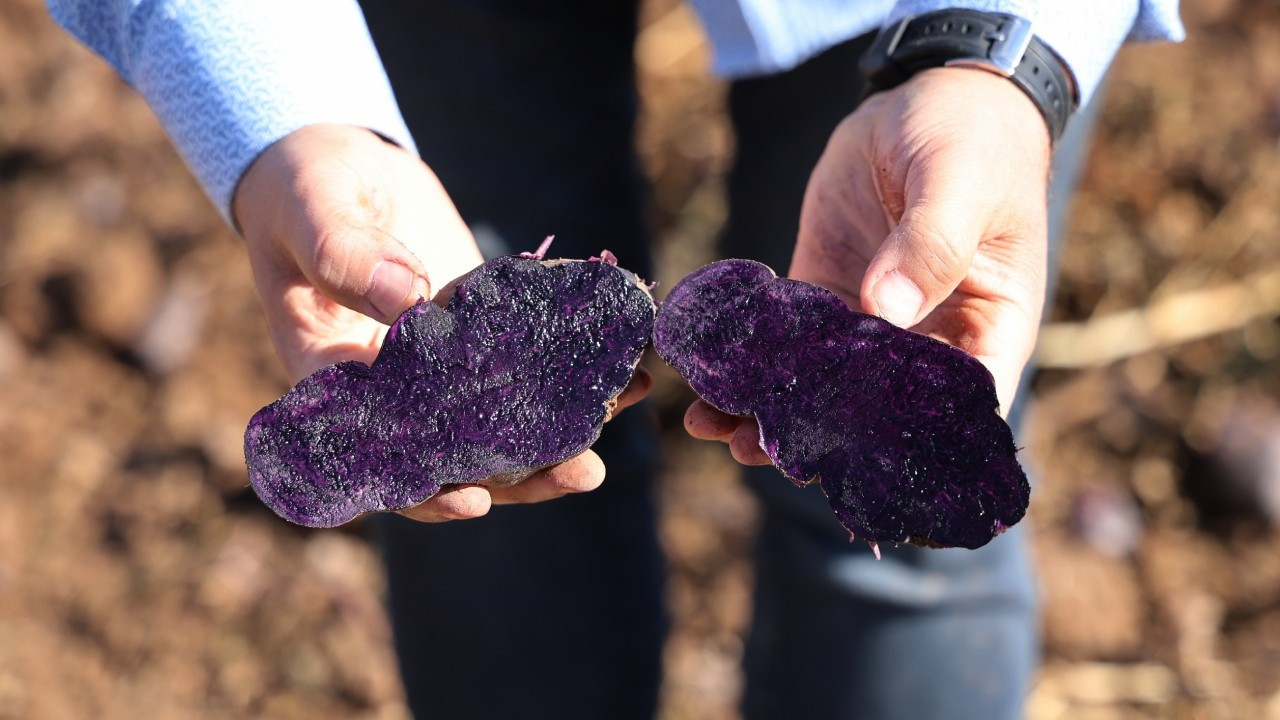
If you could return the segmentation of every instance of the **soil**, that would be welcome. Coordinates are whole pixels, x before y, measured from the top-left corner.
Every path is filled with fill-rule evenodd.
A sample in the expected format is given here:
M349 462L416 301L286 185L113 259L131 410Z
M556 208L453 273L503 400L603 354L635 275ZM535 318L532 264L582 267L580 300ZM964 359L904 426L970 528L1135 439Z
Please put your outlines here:
M381 599L382 569L358 528L309 533L274 518L246 489L240 436L251 413L287 389L257 305L244 253L184 168L143 101L104 64L50 23L39 0L7 0L0 10L0 718L406 718ZM1031 517L1044 601L1045 661L1029 703L1029 718L1280 718L1280 291L1280 8L1266 0L1194 0L1183 5L1191 39L1179 45L1128 47L1115 65L1096 142L1075 204L1051 320L1055 330L1101 331L1118 314L1192 299L1196 308L1144 343L1124 333L1107 362L1093 365L1047 347L1024 444L1038 478ZM670 558L669 602L675 624L667 648L661 717L673 720L735 717L742 639L750 610L748 554L756 513L723 447L692 442L678 426L689 393L657 362L655 398L666 444L661 535ZM706 76L707 47L688 10L671 0L650 1L637 51L646 111L638 138L645 166L655 184L654 210L663 287L711 258L711 241L724 216L723 177L733 144L723 119L724 85Z

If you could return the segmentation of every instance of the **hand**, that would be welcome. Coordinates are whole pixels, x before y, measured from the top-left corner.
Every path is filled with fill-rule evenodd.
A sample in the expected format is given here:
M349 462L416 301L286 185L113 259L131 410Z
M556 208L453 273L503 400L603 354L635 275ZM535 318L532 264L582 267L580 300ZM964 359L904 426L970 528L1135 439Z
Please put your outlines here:
M789 276L834 290L850 306L954 345L976 356L993 373L1003 413L1007 414L1021 373L1034 348L1045 292L1047 241L1047 182L1051 148L1046 124L1032 102L1010 81L978 69L941 68L923 71L895 89L873 95L836 128L809 181L801 215L799 233ZM694 437L728 442L735 459L745 464L768 464L754 420L725 416L699 400L686 413L685 426Z
M242 232L273 343L290 378L295 382L322 367L345 360L374 361L388 325L404 310L483 261L474 240L437 178L418 158L363 128L316 124L299 129L269 147L248 169L236 190L232 204L233 216ZM494 503L534 502L593 489L603 481L604 467L598 456L589 451L507 488L457 486L401 513L424 522L483 516ZM618 410L639 401L647 391L651 380L641 372L619 399Z

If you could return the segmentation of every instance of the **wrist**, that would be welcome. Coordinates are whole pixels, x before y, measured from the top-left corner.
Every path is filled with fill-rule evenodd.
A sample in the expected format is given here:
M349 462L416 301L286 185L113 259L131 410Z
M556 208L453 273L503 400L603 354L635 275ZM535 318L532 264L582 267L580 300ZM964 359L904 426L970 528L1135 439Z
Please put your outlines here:
M985 138L984 143L1001 138L1001 154L1005 161L1019 166L1024 174L1043 166L1047 173L1053 144L1050 129L1036 106L1026 94L1005 78L980 69L965 67L938 67L924 70L914 75L897 88L882 94L887 96L900 92L909 96L910 114L928 123L912 127L941 128L940 115L952 117L945 125L951 142L963 141L965 136ZM1033 155L1037 162L1031 163Z
M894 88L924 70L943 67L976 69L1000 77L1023 93L1037 109L1049 132L1051 142L1060 137L1070 116L1078 105L1078 89L1070 71L1062 60L1033 34L1031 22L1015 16L957 8L906 17L883 28L861 60L859 68L867 84L863 99L876 92Z
M286 201L288 194L299 189L298 185L316 181L314 166L331 163L335 158L342 158L346 170L364 166L358 159L365 154L392 148L403 151L402 147L369 128L342 124L311 124L296 128L271 144L253 160L239 180L232 194L230 219L234 229L242 235L251 229L262 230L271 223L280 224L280 213L294 208Z

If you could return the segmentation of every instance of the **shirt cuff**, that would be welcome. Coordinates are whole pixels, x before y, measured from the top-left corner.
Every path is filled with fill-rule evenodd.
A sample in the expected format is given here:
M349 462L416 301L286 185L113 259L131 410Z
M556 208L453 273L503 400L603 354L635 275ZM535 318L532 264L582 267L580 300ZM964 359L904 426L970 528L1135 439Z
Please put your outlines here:
M957 7L989 12L1007 13L1031 20L1033 32L1063 60L1073 75L1083 105L1092 97L1119 48L1127 39L1136 41L1159 40L1180 41L1186 36L1177 12L1177 3L1166 0L1078 0L1074 2L1042 2L1033 0L898 0L886 22L891 23L904 17Z
M217 1L163 0L135 4L132 10L115 19L115 30L65 26L95 49L104 44L105 54L125 79L145 97L214 204L230 223L233 193L244 172L267 147L298 128L320 122L363 126L416 153L416 149L400 112L357 3L344 0L221 0Z

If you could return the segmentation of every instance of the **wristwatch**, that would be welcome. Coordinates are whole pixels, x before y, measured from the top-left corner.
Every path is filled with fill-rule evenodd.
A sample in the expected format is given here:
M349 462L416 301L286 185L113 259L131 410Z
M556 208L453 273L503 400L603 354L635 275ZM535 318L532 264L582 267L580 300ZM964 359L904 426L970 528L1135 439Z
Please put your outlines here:
M1072 76L1061 59L1032 33L1032 22L1017 16L956 8L906 17L882 29L860 61L859 69L867 83L863 99L876 92L896 87L918 72L935 67L967 67L985 70L1008 78L1028 95L1045 119L1053 142L1060 137L1071 115L1078 106L1078 93Z

